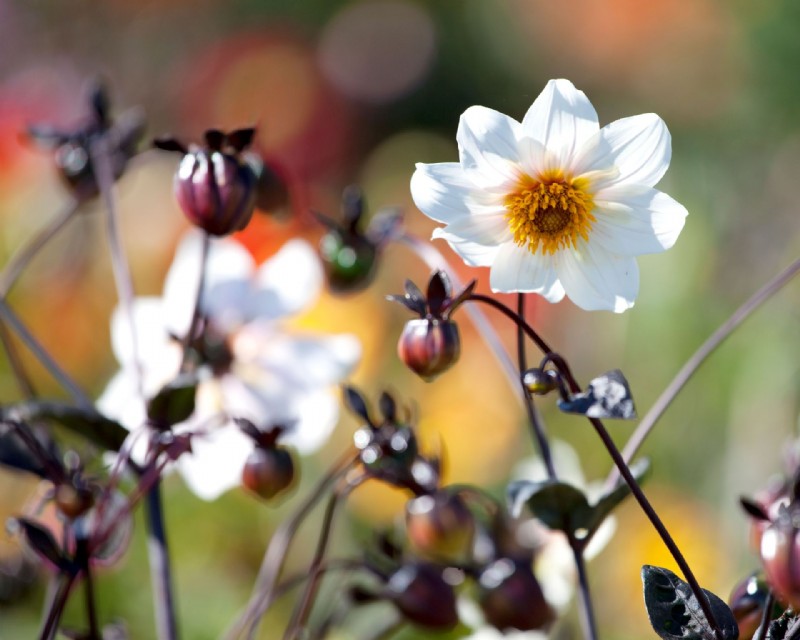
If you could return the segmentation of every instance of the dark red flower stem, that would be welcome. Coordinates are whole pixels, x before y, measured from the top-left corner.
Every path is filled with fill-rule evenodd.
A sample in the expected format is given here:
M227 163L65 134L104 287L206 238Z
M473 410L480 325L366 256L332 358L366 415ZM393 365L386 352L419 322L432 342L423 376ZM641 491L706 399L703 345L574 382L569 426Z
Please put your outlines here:
M557 472L554 465L549 444L544 426L536 410L533 399L522 382L524 373L527 369L524 339L526 333L524 328L528 325L525 319L525 294L519 292L518 296L517 327L517 350L520 385L534 440L538 445L550 480L557 481ZM581 595L580 602L580 619L585 639L590 640L596 640L598 636L596 621L586 568L585 560L583 556L584 546L575 537L573 531L569 530L566 533L569 544L572 550L578 576L579 591ZM530 327L531 332L535 335L535 331ZM542 345L547 346L543 341Z
M637 483L620 452L601 420L594 418L588 418L607 450L633 495L657 532L679 567L697 600L707 620L711 626L718 640L724 640L724 635L712 611L708 598L701 588L688 563L671 536L668 530ZM560 356L550 356L551 361L557 366L567 382L572 393L577 393L581 391L580 387L564 361Z
M518 317L521 322L517 322L517 351L519 374L519 382L526 410L532 430L532 436L537 445L545 465L549 479L556 480L556 474L551 451L544 426L538 418L533 402L522 381L522 377L527 368L524 337L525 333L523 327L525 323L525 294L518 293Z

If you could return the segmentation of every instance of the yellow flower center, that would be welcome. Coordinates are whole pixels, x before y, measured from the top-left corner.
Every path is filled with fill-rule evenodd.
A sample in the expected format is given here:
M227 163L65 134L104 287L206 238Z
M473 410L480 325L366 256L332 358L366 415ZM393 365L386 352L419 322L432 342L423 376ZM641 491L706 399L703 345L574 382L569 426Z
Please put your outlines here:
M588 235L595 218L591 213L594 207L592 195L586 191L584 180L568 180L559 175L551 178L542 176L538 181L529 178L521 184L519 189L506 197L505 204L507 211L506 216L516 244L527 248L532 253L542 252L548 254L553 254L562 249L569 247L575 247L579 237L588 240Z

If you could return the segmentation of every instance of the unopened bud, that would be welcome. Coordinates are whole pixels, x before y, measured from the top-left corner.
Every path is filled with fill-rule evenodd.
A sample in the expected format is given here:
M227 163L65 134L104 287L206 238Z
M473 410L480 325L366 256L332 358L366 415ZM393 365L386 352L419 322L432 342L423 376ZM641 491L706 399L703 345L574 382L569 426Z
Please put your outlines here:
M472 513L458 494L452 494L443 489L432 494L420 496L409 501L406 506L406 531L413 550L426 559L460 563L470 558L475 531L475 522Z
M245 487L261 498L268 500L289 487L293 483L295 475L293 460L289 451L281 447L267 448L256 446L247 458L242 474L242 482Z
M408 367L426 381L432 381L458 361L461 352L459 332L456 324L448 320L433 320L417 318L408 321L405 326L397 345L398 356Z
M408 621L421 626L433 629L450 629L458 623L455 594L452 586L443 579L441 572L432 565L422 564L409 564L400 568L389 578L386 589L387 595Z
M217 150L195 149L184 156L175 175L174 190L180 207L191 223L203 229L211 235L222 236L244 229L252 216L255 204L255 186L256 178L251 167L236 156Z
M544 597L542 590L531 569L530 565L507 558L502 558L492 563L484 569L479 579L479 599L480 605L488 622L501 631L510 628L526 631L546 628L554 620L554 614Z
M533 395L545 395L559 388L559 374L555 370L549 369L532 368L526 371L523 376L523 383L527 391Z

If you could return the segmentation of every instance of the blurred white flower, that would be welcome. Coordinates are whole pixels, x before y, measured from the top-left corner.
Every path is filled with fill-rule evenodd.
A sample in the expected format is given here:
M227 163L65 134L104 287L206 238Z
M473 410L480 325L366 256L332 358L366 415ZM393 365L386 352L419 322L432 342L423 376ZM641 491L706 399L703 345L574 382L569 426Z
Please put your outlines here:
M573 553L563 532L549 529L532 517L520 525L526 538L538 541L535 564L535 574L550 605L562 611L570 602L574 594L577 575ZM587 482L581 469L578 455L570 445L562 441L551 441L551 452L559 480L584 491L591 503L602 495L604 482ZM606 518L597 530L584 551L584 559L590 560L598 555L611 539L616 530L616 520L613 515ZM541 458L532 457L520 462L512 472L512 480L544 481L548 478L546 468Z
M258 425L291 424L280 442L296 447L303 455L314 451L327 440L338 418L338 400L330 387L346 377L360 358L360 343L351 335L318 336L289 332L280 322L301 311L317 298L324 278L314 249L302 240L290 240L275 256L258 267L244 247L231 239L212 239L199 311L204 321L202 340L198 345L201 357L195 412L189 420L175 427L175 432L201 431L192 441L192 452L182 455L176 464L192 491L210 501L240 482L242 467L254 443L233 424L231 417L243 417ZM182 339L188 333L199 279L202 239L199 233L190 231L182 241L166 279L163 297L138 297L132 307L144 396L151 397L178 374L182 358ZM143 404L137 390L137 372L129 323L119 307L113 315L111 327L112 347L121 367L97 402L99 409L132 430L142 425L146 418ZM205 429L216 415L221 426Z
M634 256L660 252L672 247L683 227L687 210L667 195L653 188L669 167L672 140L665 124L655 113L620 119L600 129L596 112L584 93L564 79L550 81L520 122L498 112L476 105L462 115L457 133L460 163L418 164L410 183L413 200L423 213L446 226L435 230L433 238L443 238L470 266L491 266L490 285L497 292L535 292L551 302L558 302L566 295L577 305L587 310L605 309L621 312L634 305L639 286L639 272Z

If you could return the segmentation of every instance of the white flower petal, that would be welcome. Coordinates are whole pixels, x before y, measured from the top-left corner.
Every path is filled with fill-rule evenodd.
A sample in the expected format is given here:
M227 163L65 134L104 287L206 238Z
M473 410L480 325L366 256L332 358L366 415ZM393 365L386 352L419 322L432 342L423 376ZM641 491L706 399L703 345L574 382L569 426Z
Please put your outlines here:
M246 436L231 422L226 425L192 439L192 452L186 453L180 457L177 464L180 472L190 489L199 497L207 501L215 500L223 493L240 484L242 471L247 458L253 447L253 441Z
M113 312L111 322L111 337L112 349L121 365L128 367L134 367L134 347L139 360L146 369L171 370L175 367L175 345L164 327L164 313L161 299L154 297L139 297L134 300L131 309L136 340L134 345L129 315L119 306Z
M499 245L492 245L488 246L464 240L457 237L449 235L441 229L436 229L433 234L433 239L440 238L445 239L450 246L464 261L468 266L490 266L494 260L499 249Z
M337 422L339 414L339 401L336 395L326 390L317 390L312 393L307 393L292 399L287 412L287 419L295 420L294 427L281 437L280 442L295 447L301 455L307 455L316 451L328 440Z
M501 245L491 268L490 283L492 290L496 292L531 292L539 294L551 302L558 302L564 297L564 289L558 279L552 256L531 253L528 249L517 245L512 241Z
M432 239L441 238L458 242L465 241L486 245L497 245L512 239L512 235L506 215L505 209L500 209L497 213L482 215L470 215L464 216L442 228L434 229Z
M519 123L507 116L491 109L474 105L466 110L461 116L456 136L459 148L461 166L468 174L470 180L480 187L498 189L516 182L520 174L519 161L520 156L518 146Z
M522 137L538 141L546 151L543 158L537 160L536 155L542 155L535 146L526 146L526 159L535 163L544 162L543 170L568 169L574 156L581 148L599 129L598 118L595 110L583 92L576 89L570 81L563 79L549 81L545 88L529 109L522 121Z
M112 377L102 393L96 401L96 406L101 413L117 421L129 430L134 430L143 424L146 418L144 404L138 396L135 372L131 369L122 369Z
M468 179L466 174L458 163L449 163L427 164L418 163L410 183L410 191L415 204L425 215L439 222L449 223L459 218L468 212L467 201L471 199L473 192L477 187Z
M568 297L578 306L586 310L609 310L620 313L633 306L639 287L639 272L635 259L627 256L619 256L609 253L595 244L580 241L576 250L562 250L556 254L556 270Z
M666 194L650 187L638 186L606 188L595 199L596 208L594 212L596 220L592 227L590 242L600 242L608 251L621 255L638 255L661 252L673 246L685 224L685 219L688 213L684 207Z
M241 314L238 310L249 298L250 281L255 268L253 258L238 242L228 239L211 239L205 274L204 290L200 308L208 315L221 317L236 316L236 321L240 321ZM194 308L200 276L203 238L201 232L195 230L186 233L178 247L172 264L166 278L163 295L164 315L162 322L169 331L179 336L184 336L188 330Z
M338 383L350 374L361 356L361 344L355 336L345 334L330 336L292 336L277 334L267 326L253 323L243 328L236 337L232 347L238 365L256 364L262 372L273 372L265 386L274 386L279 378L288 391L313 388Z
M298 313L310 305L318 296L323 284L323 275L321 265L316 253L309 243L303 240L296 239L288 241L277 253L258 268L255 279L255 289L246 303L246 321L270 319L275 319Z
M651 113L624 118L611 123L597 133L580 152L573 168L575 177L594 171L606 171L612 167L618 169L604 177L593 181L592 190L598 190L614 185L636 183L653 187L663 176L669 166L671 155L671 139L667 126L659 116Z

